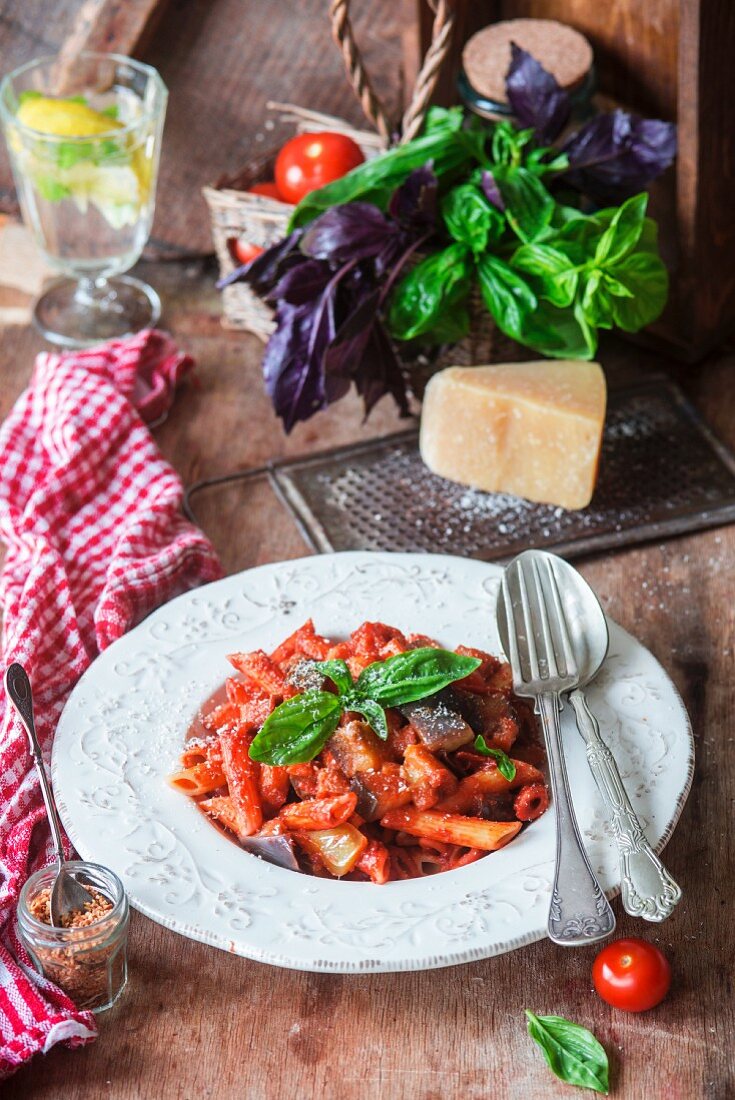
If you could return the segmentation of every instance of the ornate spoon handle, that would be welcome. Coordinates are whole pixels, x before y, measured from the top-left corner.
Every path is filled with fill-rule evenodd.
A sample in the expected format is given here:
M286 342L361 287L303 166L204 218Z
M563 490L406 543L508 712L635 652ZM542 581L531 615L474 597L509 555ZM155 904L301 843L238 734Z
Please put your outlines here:
M536 698L536 708L541 718L545 736L556 816L556 864L548 922L548 935L554 942L568 946L581 946L594 943L609 936L615 928L615 917L590 865L578 828L570 794L562 745L559 714L560 704L558 696L545 692Z
M598 724L581 690L577 689L569 695L576 714L578 729L585 742L589 766L608 810L620 858L623 907L628 914L657 922L667 919L681 898L681 890L650 846L628 798L612 753L601 737Z

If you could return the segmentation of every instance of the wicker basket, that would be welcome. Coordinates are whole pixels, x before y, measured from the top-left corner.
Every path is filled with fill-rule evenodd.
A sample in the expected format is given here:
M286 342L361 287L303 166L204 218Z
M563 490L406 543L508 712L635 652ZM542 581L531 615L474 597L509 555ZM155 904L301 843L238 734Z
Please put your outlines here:
M205 187L202 192L210 210L213 240L222 276L228 274L236 267L227 242L240 237L252 244L266 249L286 235L288 222L294 207L290 204L249 192L248 188L265 179L272 179L277 147L253 160L235 176L223 178L214 187ZM249 331L265 341L274 329L273 312L245 283L236 283L223 290L224 325L228 328ZM357 142L366 158L373 157L386 147L386 143L377 133L356 130L342 119L302 109L293 105L269 102L268 109L281 111L281 121L293 127L297 133L313 130L342 132Z

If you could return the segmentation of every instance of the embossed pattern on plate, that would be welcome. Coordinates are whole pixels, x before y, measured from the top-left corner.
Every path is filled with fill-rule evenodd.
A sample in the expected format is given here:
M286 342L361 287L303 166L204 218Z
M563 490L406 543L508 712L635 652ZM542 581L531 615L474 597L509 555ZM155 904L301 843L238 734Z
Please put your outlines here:
M83 676L64 710L53 745L52 778L63 823L82 858L102 860L121 876L134 907L179 933L255 959L297 969L347 972L425 969L491 956L544 936L554 861L554 814L549 812L504 849L464 868L423 880L378 886L313 879L265 863L223 838L186 798L166 786L193 715L227 673L226 654L234 649L271 648L310 615L321 632L340 637L368 617L431 634L448 646L465 642L501 652L495 628L495 603L500 573L497 566L438 555L345 553L261 566L177 598L106 650ZM689 722L675 689L653 656L612 622L610 657L588 694L604 736L618 760L627 791L653 845L660 850L677 821L692 779L693 753ZM575 804L592 863L607 893L618 890L618 862L609 825L595 789L570 707L562 716Z
M724 523L735 519L735 459L712 435L679 389L665 378L610 392L599 480L592 504L581 512L537 504L504 493L488 494L449 482L431 473L421 462L415 430L272 466L272 479L313 547L320 552L350 549L439 552L501 561L531 547L553 550L567 557Z

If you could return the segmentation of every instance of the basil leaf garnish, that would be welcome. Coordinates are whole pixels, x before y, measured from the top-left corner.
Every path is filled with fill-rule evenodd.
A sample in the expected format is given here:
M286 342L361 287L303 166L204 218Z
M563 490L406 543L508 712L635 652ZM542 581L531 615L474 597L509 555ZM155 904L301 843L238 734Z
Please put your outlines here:
M378 703L372 700L355 694L343 696L343 705L345 709L354 711L360 714L382 740L387 740L389 731L383 707Z
M343 704L339 695L318 690L311 690L287 700L274 709L251 744L249 754L253 760L274 766L282 766L310 761L320 752L337 727L343 710Z
M342 694L349 692L354 687L353 679L346 661L339 659L322 661L314 662L314 667L320 670L323 674L331 680Z
M474 744L474 748L482 755L490 757L496 760L498 770L504 778L510 782L514 780L516 775L516 766L507 754L502 750L489 747L482 735L477 735Z
M608 1057L603 1047L589 1030L575 1023L558 1016L538 1016L526 1009L529 1034L541 1048L545 1059L554 1074L565 1083L594 1090L607 1095L609 1088L609 1076Z
M360 674L355 686L355 695L367 697L385 707L392 707L426 698L435 694L455 681L465 678L481 664L480 659L430 647L423 647L398 654L384 661L371 664Z
M312 688L287 700L274 709L251 744L249 754L253 760L275 766L308 762L318 755L334 732L344 711L353 711L361 715L381 739L386 740L389 733L384 709L431 696L450 684L467 676L481 664L479 659L429 647L409 651L367 666L354 683L347 663L342 660L314 662L313 666L336 685L337 694Z

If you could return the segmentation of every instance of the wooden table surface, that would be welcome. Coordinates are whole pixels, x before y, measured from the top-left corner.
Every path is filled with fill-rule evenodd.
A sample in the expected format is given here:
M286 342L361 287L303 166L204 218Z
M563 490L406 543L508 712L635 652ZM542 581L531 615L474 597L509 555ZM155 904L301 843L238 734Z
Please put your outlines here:
M552 1077L525 1031L523 1008L566 1016L592 1027L610 1054L613 1096L639 1100L722 1100L734 1096L732 971L734 946L732 817L735 771L735 717L731 687L734 638L733 589L734 526L584 560L580 568L599 593L608 612L656 655L681 690L692 719L698 751L692 794L664 857L685 893L676 914L662 927L631 921L614 901L619 934L639 934L659 944L673 963L674 985L662 1006L639 1016L613 1011L598 999L589 981L593 950L567 950L544 941L498 958L426 973L346 976L279 971L185 939L133 913L130 943L130 984L119 1005L100 1019L100 1038L87 1048L39 1056L6 1084L3 1095L58 1100L205 1098L261 1100L452 1100L537 1100L574 1095ZM147 268L166 303L165 324L197 358L199 387L184 389L156 439L186 482L258 463L267 457L305 452L396 428L396 417L384 402L365 427L351 398L285 438L264 397L259 371L260 344L253 338L221 331L212 268L199 263ZM280 504L266 494L238 488L203 494L197 511L228 572L309 552ZM677 373L719 436L735 447L735 357L722 353L701 367ZM39 340L23 325L0 331L0 413L4 416L27 381ZM626 345L611 344L600 355L609 374L636 373L665 364Z

